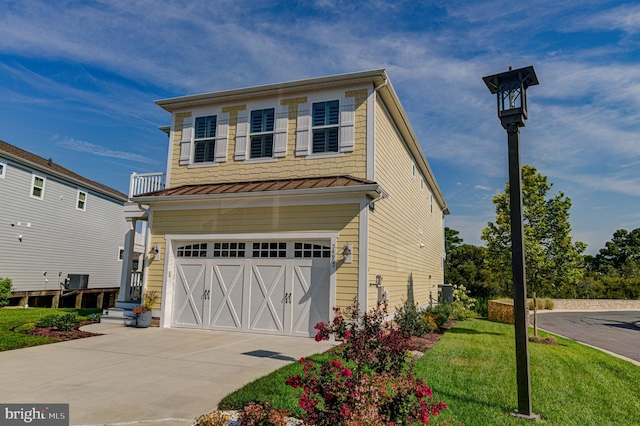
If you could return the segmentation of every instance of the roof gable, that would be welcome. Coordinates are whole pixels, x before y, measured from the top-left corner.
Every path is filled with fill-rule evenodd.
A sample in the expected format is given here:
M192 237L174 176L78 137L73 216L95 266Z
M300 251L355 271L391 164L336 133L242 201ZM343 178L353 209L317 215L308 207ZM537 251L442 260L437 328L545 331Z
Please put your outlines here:
M88 188L123 202L129 198L126 195L118 191L107 186L91 180L75 173L55 163L50 159L48 160L0 140L0 156L3 156L28 167L55 175L80 186Z

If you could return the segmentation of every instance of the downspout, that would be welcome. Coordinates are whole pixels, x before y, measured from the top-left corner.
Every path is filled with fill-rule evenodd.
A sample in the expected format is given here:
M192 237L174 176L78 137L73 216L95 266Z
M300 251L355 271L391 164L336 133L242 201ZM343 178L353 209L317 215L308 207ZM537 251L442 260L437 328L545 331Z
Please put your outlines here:
M374 204L378 201L384 198L388 198L389 194L381 187L379 187L380 192L379 196L371 200L367 203L369 207L369 209L373 211L375 208Z

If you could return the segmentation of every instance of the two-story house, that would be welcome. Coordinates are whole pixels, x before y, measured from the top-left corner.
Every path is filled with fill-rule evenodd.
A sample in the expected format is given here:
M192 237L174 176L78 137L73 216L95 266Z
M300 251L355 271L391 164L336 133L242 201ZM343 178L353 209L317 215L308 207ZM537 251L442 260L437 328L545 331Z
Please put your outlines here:
M162 327L182 327L306 336L313 336L315 323L332 319L332 307L350 305L356 298L363 310L387 300L391 311L409 297L424 305L437 296L437 285L443 283L444 215L448 214L446 203L385 70L375 70L167 99L155 102L171 114L166 188L132 197L132 201L147 207L149 236L145 282L146 290L158 290L163 297L155 312Z
M49 159L43 158L0 140L0 217L2 221L0 228L0 276L12 279L12 304L36 306L89 306L93 307L112 306L120 287L122 266L124 254L123 239L127 230L123 205L128 200L125 194L79 175Z

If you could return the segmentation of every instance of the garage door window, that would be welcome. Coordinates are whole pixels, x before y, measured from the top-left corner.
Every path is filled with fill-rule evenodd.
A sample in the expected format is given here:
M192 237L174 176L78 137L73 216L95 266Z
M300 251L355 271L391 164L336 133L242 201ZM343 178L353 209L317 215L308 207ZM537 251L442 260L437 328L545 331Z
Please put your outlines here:
M215 242L213 252L213 257L230 258L245 258L245 252L246 244L242 242Z
M253 252L252 254L254 258L287 258L287 242L257 242L253 244Z
M315 244L296 242L294 247L294 256L297 258L330 258L330 248L326 246Z
M206 257L207 253L207 243L202 243L198 244L194 244L182 246L177 248L177 257L181 258L186 257L184 258L195 257Z

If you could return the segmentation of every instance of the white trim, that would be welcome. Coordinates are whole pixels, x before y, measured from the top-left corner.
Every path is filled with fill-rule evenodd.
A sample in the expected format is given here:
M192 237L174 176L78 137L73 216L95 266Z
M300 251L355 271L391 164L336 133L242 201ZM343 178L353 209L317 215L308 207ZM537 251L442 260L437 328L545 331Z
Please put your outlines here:
M332 151L330 152L324 152L320 153L310 154L305 157L305 159L309 160L325 158L334 158L343 157L345 153Z
M249 158L243 161L244 165L245 164L269 163L276 162L279 160L277 158L273 157L257 157L255 158Z
M3 162L0 162L0 179L4 179L6 174L7 164Z
M261 194L260 196L248 197L229 197L202 199L166 201L156 204L146 202L143 204L151 204L153 211L176 210L183 210L187 209L191 210L225 208L273 207L319 205L334 204L343 204L360 203L363 199L367 202L366 194L349 193L335 194L307 194L307 196L295 195L286 196L277 194Z
M361 312L365 312L368 311L368 293L369 247L369 215L368 200L365 200L360 203L358 255L358 300Z
M44 196L46 180L46 177L41 176L34 173L32 173L32 177L30 191L30 197L36 199L43 200ZM42 184L41 191L40 196L38 196L34 195L35 183L36 178L41 179L42 179Z
M117 260L121 262L124 260L126 254L124 248L124 246L120 246L119 245L118 250ZM121 252L122 254L122 259L120 256Z
M377 102L377 91L368 88L367 107L367 121L366 126L367 130L366 137L366 176L368 180L375 181L376 176L375 165L375 155L376 125L375 125Z
M215 162L200 162L196 163L192 163L186 166L189 169L204 168L211 167L215 167L219 165L219 163Z
M86 207L88 198L88 192L79 188L77 189L76 206L76 210L82 211L86 211ZM82 200L83 204L82 208L79 207L80 199L80 195L81 193L85 195L84 200Z
M165 240L194 242L199 241L226 240L229 241L252 240L294 240L298 239L313 240L327 240L338 237L338 231L320 232L288 232L284 233L280 232L250 233L236 233L188 234L165 234ZM166 248L167 256L169 256L169 250Z

